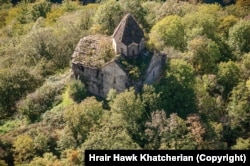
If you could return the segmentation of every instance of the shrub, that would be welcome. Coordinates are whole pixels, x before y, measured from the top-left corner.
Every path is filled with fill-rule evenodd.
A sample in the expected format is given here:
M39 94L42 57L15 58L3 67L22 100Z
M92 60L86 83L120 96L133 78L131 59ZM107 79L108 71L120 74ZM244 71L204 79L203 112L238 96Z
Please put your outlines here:
M61 101L58 97L62 92L64 86L59 84L59 85L55 83L56 84L47 83L40 88L36 90L36 91L32 93L27 95L25 99L21 100L17 105L18 111L27 118L30 122L34 122L41 119L40 118L41 114L50 109Z
M29 73L26 68L16 69L10 68L8 69L0 70L0 110L1 114L0 117L5 117L3 116L8 115L11 113L15 110L15 103L19 100L29 92L33 91L36 87L40 85L41 80L37 77Z
M31 13L33 21L36 21L39 17L43 17L46 18L47 14L51 9L51 2L49 2L46 0L36 3L32 6Z
M81 102L87 95L87 91L85 87L84 83L83 83L79 80L73 80L69 83L68 90L69 95L74 101L79 102Z

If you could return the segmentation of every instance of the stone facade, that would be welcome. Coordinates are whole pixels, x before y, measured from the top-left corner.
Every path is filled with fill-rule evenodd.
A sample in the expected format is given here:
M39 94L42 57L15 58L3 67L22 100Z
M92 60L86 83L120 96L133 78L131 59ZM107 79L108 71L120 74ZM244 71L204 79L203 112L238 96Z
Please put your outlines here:
M113 88L120 92L124 91L125 89L129 87L129 79L126 72L114 61L113 61L109 63L102 68L103 78L102 85L103 83L103 96L106 96L111 88Z
M129 79L126 72L114 61L112 61L108 63L101 69L97 68L93 68L88 66L84 66L83 64L75 62L72 62L72 70L74 74L75 78L78 78L82 80L87 86L88 91L93 94L97 96L103 97L107 97L106 96L111 88L113 88L120 92L124 91L125 89L129 87Z

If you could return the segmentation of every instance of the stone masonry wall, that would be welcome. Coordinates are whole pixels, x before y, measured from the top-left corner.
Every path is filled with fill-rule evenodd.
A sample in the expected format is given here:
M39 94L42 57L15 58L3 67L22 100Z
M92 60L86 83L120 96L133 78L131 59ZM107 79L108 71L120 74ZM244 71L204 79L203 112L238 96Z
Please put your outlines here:
M166 60L166 56L164 54L158 53L154 53L154 54L146 71L144 84L152 84L155 80L159 79L162 74L163 68Z
M102 69L103 77L103 92L104 96L106 96L111 88L113 88L120 92L124 91L129 86L127 74L119 67L117 63L113 61L107 65Z

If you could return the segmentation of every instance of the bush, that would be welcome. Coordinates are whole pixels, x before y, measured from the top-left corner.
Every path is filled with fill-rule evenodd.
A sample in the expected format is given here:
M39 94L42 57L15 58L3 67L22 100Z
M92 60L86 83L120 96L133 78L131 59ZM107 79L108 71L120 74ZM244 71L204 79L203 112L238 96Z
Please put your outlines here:
M46 0L39 2L34 4L32 7L32 8L31 12L33 21L36 21L39 17L43 17L46 18L47 14L51 9L51 2L49 2Z
M64 117L67 123L67 127L69 127L72 134L72 136L76 142L77 146L84 142L88 135L89 131L93 130L98 126L99 122L99 120L102 116L103 112L102 103L97 101L95 97L90 97L85 99L79 104L73 104L66 108L64 112ZM63 142L62 141L61 147L69 146L67 145L68 143L72 144L72 139L71 141L69 136L68 138L64 138L67 140L62 140ZM67 144L63 145L63 143L64 142ZM69 131L65 133L69 134Z
M36 92L27 95L25 99L20 101L17 105L18 111L27 118L30 122L34 122L40 120L40 118L41 114L50 109L61 101L59 97L58 99L59 96L62 92L64 86L59 84L59 85L55 83L55 84L48 83L43 86L35 91Z
M79 103L80 102L87 96L87 91L85 87L84 83L83 83L79 80L73 80L69 83L68 90L69 96L75 101Z
M34 156L35 154L35 150L34 141L30 136L26 135L19 135L14 142L13 146L14 148L15 164L17 164L17 165L25 162L29 162Z
M6 22L6 18L8 15L7 10L1 10L0 13L0 28L4 27L6 25L5 20Z
M29 73L26 68L16 69L10 68L8 69L0 70L0 111L1 113L0 118L10 114L15 110L15 103L19 100L29 92L33 91L36 87L40 85L41 80L37 77Z

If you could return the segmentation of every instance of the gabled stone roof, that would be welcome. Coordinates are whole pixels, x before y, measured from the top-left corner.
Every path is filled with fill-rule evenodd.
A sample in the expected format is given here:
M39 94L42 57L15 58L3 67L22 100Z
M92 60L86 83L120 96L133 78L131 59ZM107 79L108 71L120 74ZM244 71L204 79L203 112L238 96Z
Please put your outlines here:
M126 15L125 15L115 30L113 34L113 38L114 38L116 42L121 42L128 46L129 45L134 42L138 44L141 42L142 38L144 38L144 34L142 30L132 15L130 13Z

